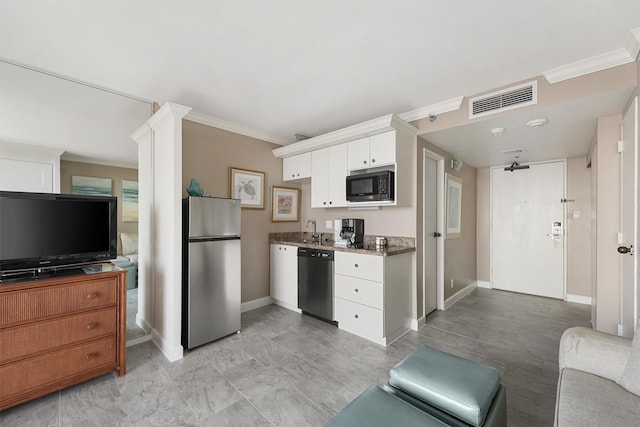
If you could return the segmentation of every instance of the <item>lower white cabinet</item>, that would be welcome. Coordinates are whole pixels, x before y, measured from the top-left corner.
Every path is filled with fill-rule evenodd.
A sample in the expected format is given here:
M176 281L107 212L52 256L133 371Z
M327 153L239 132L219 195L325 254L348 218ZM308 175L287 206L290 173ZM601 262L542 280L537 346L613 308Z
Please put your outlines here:
M297 248L296 246L277 244L270 244L270 294L275 303L289 309L298 311L298 289L297 285L298 273Z
M343 252L335 252L334 278L335 292L334 305L335 319L338 323L339 328L382 345L388 345L410 330L411 320L411 304L412 264L413 253L407 253L390 256L369 255Z

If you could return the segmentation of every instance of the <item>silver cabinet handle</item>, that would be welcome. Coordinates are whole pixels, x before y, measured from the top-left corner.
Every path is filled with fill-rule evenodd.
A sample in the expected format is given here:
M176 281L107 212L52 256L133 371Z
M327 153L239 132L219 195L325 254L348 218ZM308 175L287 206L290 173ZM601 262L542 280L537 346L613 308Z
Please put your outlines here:
M353 266L356 268L360 267L359 266L357 263Z
M359 292L357 288L355 288L355 292L358 293Z
M355 319L357 319L359 318L358 314L355 314L354 318L355 316Z

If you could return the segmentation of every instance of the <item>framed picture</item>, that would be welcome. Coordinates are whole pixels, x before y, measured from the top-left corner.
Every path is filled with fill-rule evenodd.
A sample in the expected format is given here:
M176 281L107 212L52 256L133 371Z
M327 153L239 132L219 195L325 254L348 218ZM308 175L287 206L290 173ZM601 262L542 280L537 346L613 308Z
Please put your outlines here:
M87 177L81 176L72 176L72 194L107 196L112 195L112 180L108 178Z
M242 208L264 209L264 201L265 173L262 172L229 167L229 196L232 198L240 199Z
M122 218L123 222L138 222L138 181L124 180L122 182L122 213L123 217Z
M461 206L462 184L462 179L446 173L446 238L454 238L461 237Z
M299 202L300 190L295 188L280 187L272 186L272 222L292 222L299 221L299 214L300 206Z

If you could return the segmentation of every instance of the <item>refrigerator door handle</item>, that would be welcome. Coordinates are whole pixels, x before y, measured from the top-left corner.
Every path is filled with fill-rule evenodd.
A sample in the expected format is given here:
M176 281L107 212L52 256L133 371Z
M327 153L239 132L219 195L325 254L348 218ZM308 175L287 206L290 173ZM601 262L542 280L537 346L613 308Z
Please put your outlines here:
M237 240L241 238L241 236L239 235L231 235L227 236L218 236L196 237L192 237L188 238L188 242L192 243L203 242L213 241L230 240Z

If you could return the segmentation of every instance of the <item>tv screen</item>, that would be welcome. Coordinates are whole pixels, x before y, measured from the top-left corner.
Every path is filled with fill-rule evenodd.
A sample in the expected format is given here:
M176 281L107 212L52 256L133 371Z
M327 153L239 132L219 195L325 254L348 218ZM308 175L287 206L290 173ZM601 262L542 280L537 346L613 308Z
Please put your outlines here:
M108 260L116 257L117 221L116 223L117 197L112 197L35 193L28 193L0 191L0 271L8 271L45 268Z

